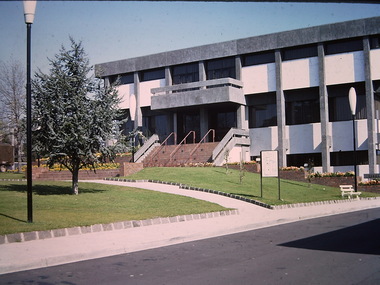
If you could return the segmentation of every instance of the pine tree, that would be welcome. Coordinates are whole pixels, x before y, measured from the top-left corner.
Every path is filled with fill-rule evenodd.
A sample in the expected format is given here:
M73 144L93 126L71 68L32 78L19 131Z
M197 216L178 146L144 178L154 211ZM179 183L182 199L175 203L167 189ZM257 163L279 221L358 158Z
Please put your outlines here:
M60 51L53 60L49 60L51 66L49 74L45 74L38 70L33 81L33 122L35 130L33 134L34 145L39 154L49 156L48 164L51 166L57 163L66 167L72 174L72 194L78 194L78 178L79 170L84 167L89 167L93 169L95 164L106 158L113 158L122 145L121 134L119 130L119 124L116 120L119 114L118 109L119 100L117 92L114 86L104 86L102 81L88 75L92 70L81 42L77 43L70 37L71 45L69 50L62 46ZM109 142L114 142L110 147Z

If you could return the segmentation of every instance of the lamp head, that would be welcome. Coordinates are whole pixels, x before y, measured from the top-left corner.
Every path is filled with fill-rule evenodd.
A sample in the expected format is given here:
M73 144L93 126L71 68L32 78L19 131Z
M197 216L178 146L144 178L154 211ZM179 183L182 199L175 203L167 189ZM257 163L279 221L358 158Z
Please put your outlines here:
M35 12L36 6L36 2L38 1L32 0L24 0L23 3L24 7L24 11L25 23L28 24L33 24Z
M351 112L352 115L354 116L356 112L356 105L357 99L356 92L354 87L351 87L349 91L349 101Z

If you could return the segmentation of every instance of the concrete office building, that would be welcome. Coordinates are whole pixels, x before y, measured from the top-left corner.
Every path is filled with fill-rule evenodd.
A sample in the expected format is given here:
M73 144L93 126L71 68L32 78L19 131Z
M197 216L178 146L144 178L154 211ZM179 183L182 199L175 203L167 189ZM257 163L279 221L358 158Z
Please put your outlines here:
M179 140L193 129L199 141L210 129L216 129L216 139L221 140L231 129L248 135L250 142L236 143L245 160L256 159L262 150L279 150L279 166L300 166L312 161L316 171L325 172L353 170L353 126L348 99L349 87L355 87L357 98L356 131L357 137L357 159L359 174L379 172L377 159L380 101L380 17L375 17L229 41L105 63L96 65L96 75L111 84L119 77L119 93L122 98L121 108L125 110L125 114L132 119L126 129L130 131L138 126L151 134L158 134L161 141L172 132L176 133Z

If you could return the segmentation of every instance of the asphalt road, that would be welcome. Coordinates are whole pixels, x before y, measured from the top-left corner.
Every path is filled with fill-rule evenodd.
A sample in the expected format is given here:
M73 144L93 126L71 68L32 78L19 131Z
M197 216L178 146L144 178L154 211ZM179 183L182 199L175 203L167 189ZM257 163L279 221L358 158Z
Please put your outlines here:
M8 274L0 276L0 284L37 284L41 285L56 284L150 284L194 285L213 284L221 285L228 284L364 284L380 284L380 209L369 210L309 220L209 239L110 257L27 271Z

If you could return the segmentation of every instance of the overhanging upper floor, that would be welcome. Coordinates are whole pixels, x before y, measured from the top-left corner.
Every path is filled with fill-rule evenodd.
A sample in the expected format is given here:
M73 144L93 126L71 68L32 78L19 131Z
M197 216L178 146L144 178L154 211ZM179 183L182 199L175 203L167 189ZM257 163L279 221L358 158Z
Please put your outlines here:
M243 90L243 84L241 81L231 78L223 78L221 79L209 80L176 85L157 88L153 88L151 91L153 95L151 99L151 109L155 110L175 108L181 107L220 103L231 102L229 103L245 104L245 100Z

